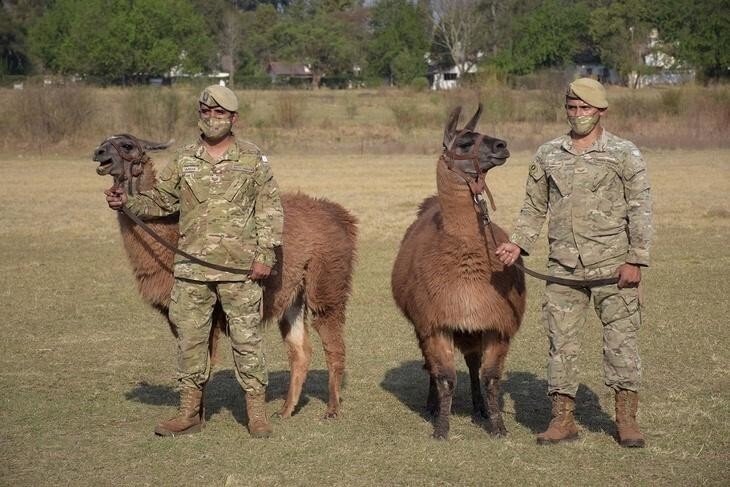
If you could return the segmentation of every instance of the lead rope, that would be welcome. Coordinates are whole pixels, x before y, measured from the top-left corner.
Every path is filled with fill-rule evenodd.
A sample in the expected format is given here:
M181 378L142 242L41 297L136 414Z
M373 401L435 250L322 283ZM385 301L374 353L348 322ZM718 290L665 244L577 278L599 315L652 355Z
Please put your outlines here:
M129 210L125 205L120 210L136 224L140 227L157 241L169 250L184 257L197 264L205 266L217 270L237 274L250 274L251 269L234 268L208 262L198 258L176 247L168 242L160 236L150 227L145 223L136 215Z
M516 261L513 265L527 274L533 277L547 282L559 284L572 287L596 287L618 283L618 277L603 278L588 280L577 280L551 276L534 271L524 266ZM488 211L488 208L483 193L473 195L474 202L479 209L482 225L488 227L495 249L498 245L496 237ZM489 191L485 190L492 204L493 209L495 207Z
M249 275L252 269L243 269L230 267L208 262L198 258L184 251L169 243L144 222L136 215L129 210L126 206L122 206L121 211L136 224L166 248L174 253L181 255L194 263L217 270L237 274ZM141 160L145 153L135 137L130 137L136 145L138 152L143 155L136 159L125 156L113 139L107 139L122 159L130 163L130 167L124 175L114 176L114 184L111 189L122 187L126 180L128 184L128 194L133 194L133 176L131 168L134 164L140 164Z

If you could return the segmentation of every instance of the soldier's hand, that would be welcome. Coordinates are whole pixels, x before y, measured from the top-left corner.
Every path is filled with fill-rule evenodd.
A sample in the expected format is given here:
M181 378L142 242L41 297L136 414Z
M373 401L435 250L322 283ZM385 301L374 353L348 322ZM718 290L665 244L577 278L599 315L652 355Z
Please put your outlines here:
M505 265L510 266L514 264L520 256L521 250L519 246L511 242L506 242L499 245L496 251L496 254L500 261Z
M116 188L112 187L112 188L105 190L104 193L106 196L106 200L109 207L114 210L120 210L126 203L128 199L126 194L122 188Z
M630 288L637 287L641 280L641 266L624 262L617 270L615 274L619 279L617 284L618 288Z
M267 278L271 272L271 267L268 266L259 262L254 262L249 276L253 280L259 280Z

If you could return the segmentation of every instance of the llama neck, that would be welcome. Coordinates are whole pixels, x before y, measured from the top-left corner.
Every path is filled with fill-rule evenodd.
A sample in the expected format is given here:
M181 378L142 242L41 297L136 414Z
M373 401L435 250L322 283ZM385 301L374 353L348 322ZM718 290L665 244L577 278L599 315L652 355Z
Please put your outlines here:
M141 175L133 179L133 189L135 193L148 190L152 188L156 181L156 171L154 165L148 157L142 164L143 169Z
M476 212L469 187L460 177L448 169L443 159L440 159L437 166L437 182L438 196L443 218L443 227L446 233L459 236L465 239L483 239L483 231L480 225L479 216Z

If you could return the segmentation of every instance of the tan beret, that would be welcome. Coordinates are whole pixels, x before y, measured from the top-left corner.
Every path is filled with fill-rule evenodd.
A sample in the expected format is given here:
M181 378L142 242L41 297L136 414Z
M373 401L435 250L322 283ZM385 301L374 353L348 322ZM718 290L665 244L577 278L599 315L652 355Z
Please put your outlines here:
M608 103L605 89L601 83L591 78L580 78L569 84L566 97L571 98L578 98L594 107L604 109L608 107Z
M238 109L238 99L234 92L225 86L216 85L212 85L205 88L201 93L199 98L199 102L211 107L219 106L231 112L236 112Z

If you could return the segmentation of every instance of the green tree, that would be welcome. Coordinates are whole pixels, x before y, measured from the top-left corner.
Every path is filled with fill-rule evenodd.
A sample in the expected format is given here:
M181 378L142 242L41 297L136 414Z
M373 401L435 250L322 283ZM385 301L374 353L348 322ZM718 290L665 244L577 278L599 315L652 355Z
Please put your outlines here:
M511 31L510 41L496 57L495 64L504 71L515 74L526 74L538 68L560 66L572 60L575 55L591 45L588 33L590 11L586 3L567 0L547 0L536 4L535 8L523 11L513 17Z
M349 74L353 67L360 62L360 50L355 38L351 34L351 25L332 14L320 12L309 18L301 18L289 17L279 22L272 33L271 39L277 55L280 60L303 63L308 64L313 74L312 86L319 87L323 75L338 76Z
M652 68L646 66L643 56L649 52L648 42L649 34L654 26L651 17L652 6L648 0L615 0L593 10L590 16L590 33L600 55L602 62L616 68L623 80L628 80L630 73L644 74L649 72ZM638 75L634 82L638 82Z
M425 75L427 67L425 58L429 51L431 25L428 12L422 4L414 4L407 0L380 0L373 7L370 25L372 37L367 48L368 72L372 75L383 77L396 84L408 84L417 76Z
M273 34L283 16L271 5L261 5L253 11L244 12L241 19L241 44L238 54L238 76L262 75L269 61L276 60L275 46L272 40Z
M655 24L666 49L679 60L696 68L700 77L706 80L714 80L730 77L730 15L730 2L726 0L659 0L653 4Z
M193 7L202 17L206 23L207 29L216 45L218 56L218 67L229 73L229 83L234 83L236 74L241 70L242 65L248 65L251 54L245 47L244 39L243 20L246 12L238 9L230 0L192 0Z
M46 0L3 0L0 5L0 74L28 74L32 68L29 50L27 44L27 31L29 27L42 13Z
M164 75L175 67L194 74L209 65L213 54L213 44L201 18L193 9L188 0L69 0L58 0L45 13L30 31L29 36L34 53L41 61L46 71L68 74L73 73L99 77L109 81L116 79L132 79L155 75Z

